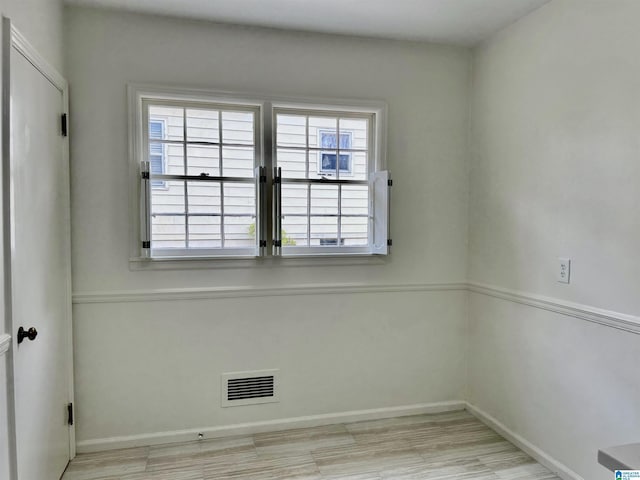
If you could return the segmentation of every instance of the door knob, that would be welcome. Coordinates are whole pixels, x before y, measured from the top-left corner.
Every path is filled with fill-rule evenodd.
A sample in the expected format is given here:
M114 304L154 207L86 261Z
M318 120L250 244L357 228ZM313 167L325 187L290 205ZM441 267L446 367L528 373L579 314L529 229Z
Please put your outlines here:
M38 334L37 330L33 327L29 328L29 330L24 330L24 328L20 327L18 331L17 340L18 344L22 343L23 342L25 338L27 338L31 341L35 340Z

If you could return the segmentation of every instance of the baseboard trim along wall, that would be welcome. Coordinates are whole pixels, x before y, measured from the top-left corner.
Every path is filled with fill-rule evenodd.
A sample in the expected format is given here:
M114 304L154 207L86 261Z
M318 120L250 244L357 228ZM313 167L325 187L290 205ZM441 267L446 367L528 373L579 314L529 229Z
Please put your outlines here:
M207 439L271 432L300 428L307 428L337 424L423 414L433 414L464 410L466 406L466 401L447 401L441 402L343 412L238 424L215 427L205 427L198 429L192 429L125 436L79 441L77 445L77 453L87 453L126 448L192 441L197 440L200 433Z
M473 415L490 428L523 451L564 480L583 480L585 479L573 471L568 467L527 440L487 413L475 406L467 402L466 406L466 410Z
M229 425L217 427L209 427L105 438L81 441L77 443L77 453L87 453L128 448L193 441L197 440L200 433L205 439L220 438L286 430L300 428L307 428L337 424L423 414L433 414L466 410L490 428L522 450L564 480L585 480L568 467L527 440L481 409L465 401L448 401L442 402L334 413Z

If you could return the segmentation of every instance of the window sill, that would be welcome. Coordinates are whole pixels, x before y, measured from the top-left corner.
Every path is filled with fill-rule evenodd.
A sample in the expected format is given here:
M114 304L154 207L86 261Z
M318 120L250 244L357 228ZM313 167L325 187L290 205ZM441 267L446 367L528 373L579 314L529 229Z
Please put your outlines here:
M301 267L345 266L360 265L383 265L389 263L389 256L379 255L368 254L351 254L335 255L325 254L279 257L274 256L264 257L183 257L179 258L173 257L151 259L139 257L129 258L129 269L133 271L156 270L222 269L249 268L278 268Z

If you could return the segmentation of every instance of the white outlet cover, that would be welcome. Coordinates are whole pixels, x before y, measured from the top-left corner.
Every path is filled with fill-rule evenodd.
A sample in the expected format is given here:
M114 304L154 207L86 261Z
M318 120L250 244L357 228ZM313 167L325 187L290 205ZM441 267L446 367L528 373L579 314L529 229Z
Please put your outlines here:
M557 275L557 281L561 283L570 284L571 268L571 260L568 258L558 258Z

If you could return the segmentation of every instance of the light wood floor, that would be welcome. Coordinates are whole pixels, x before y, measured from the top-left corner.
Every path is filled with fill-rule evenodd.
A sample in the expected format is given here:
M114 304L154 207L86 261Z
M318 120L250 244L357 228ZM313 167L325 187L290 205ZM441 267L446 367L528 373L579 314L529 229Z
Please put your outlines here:
M385 479L408 480L560 480L556 476L466 412L456 412L436 415L423 415L262 434L247 436L79 455L69 466L62 480L221 480L232 479L255 480L290 479L305 480L380 480Z

